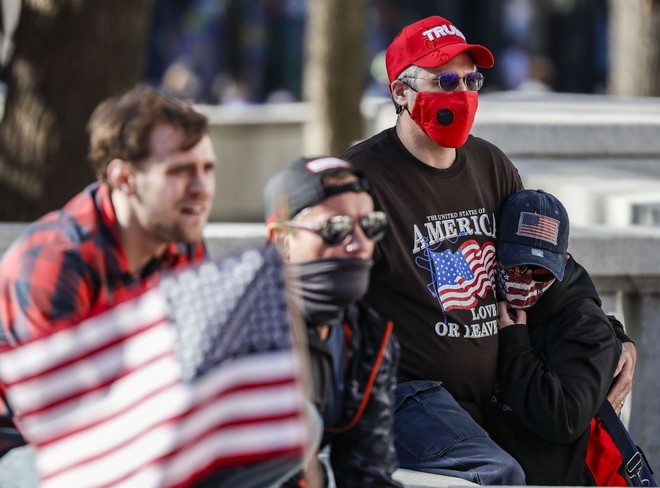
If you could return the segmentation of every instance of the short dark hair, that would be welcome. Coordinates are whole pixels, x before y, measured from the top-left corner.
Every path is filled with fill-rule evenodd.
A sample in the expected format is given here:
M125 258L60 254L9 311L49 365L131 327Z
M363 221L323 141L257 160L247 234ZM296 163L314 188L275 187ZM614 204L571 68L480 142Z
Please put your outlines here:
M208 120L206 116L196 111L189 103L167 96L152 88L137 86L121 96L110 98L100 103L94 111L87 126L90 137L89 161L99 180L107 181L107 164L117 157L139 167L149 155L149 136L156 126L162 124L172 126L183 133L184 137L181 149L186 150L196 145L208 131Z

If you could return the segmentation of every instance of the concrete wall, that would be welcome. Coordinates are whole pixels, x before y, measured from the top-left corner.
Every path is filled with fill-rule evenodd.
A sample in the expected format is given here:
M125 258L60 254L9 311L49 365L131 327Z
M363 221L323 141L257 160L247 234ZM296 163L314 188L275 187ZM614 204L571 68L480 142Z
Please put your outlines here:
M202 107L211 120L211 135L219 162L216 173L216 195L210 220L239 222L252 221L256 222L264 220L262 190L269 177L279 168L291 161L300 154L302 147L302 130L307 111L306 104L283 104L285 105L232 107Z
M481 95L473 133L494 143L507 153L519 169L527 187L546 189L565 201L575 225L601 223L618 226L647 219L654 221L657 212L647 212L648 205L660 204L660 99L624 99L602 96L555 94L532 96L510 92ZM266 106L221 107L201 107L211 118L213 140L218 154L217 193L211 217L213 221L258 222L263 220L262 188L269 177L278 169L301 154L303 126L308 117L309 105L302 103ZM362 103L367 137L394 124L395 117L391 102L385 99L370 99Z

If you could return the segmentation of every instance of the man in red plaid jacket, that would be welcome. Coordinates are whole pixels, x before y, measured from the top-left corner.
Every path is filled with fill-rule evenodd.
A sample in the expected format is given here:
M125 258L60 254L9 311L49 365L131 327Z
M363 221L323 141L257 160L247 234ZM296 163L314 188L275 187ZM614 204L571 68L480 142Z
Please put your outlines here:
M165 96L152 89L138 87L117 98L106 100L97 107L89 122L90 142L89 159L99 179L71 199L62 209L51 212L29 226L5 254L0 264L0 341L13 345L45 332L61 319L75 319L87 316L96 304L115 298L135 284L150 284L162 270L170 270L200 261L207 255L201 236L210 211L215 185L214 170L216 157L208 132L208 120L188 104ZM10 416L6 411L0 424L0 454L23 442L11 426Z

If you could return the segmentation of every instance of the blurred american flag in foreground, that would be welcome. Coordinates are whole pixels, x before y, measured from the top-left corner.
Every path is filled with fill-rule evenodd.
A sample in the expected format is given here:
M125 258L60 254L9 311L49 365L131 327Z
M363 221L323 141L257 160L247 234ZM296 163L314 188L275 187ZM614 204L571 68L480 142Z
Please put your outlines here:
M157 287L142 292L79 323L62 325L54 333L0 353L0 378L24 436L36 448L38 469L43 487L131 486L146 487L188 486L219 469L275 459L301 456L306 433L302 412L303 388L300 375L300 357L292 345L279 257L273 248L244 250L227 258L163 277Z

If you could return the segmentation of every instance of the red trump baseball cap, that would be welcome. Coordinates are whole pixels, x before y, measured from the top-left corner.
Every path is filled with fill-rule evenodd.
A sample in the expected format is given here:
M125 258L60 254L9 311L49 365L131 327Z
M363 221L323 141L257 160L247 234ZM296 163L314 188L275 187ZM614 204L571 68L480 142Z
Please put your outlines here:
M486 68L493 67L494 59L490 50L483 46L467 43L464 35L449 21L439 16L431 16L406 26L395 38L388 47L386 51L386 67L390 83L396 79L407 67L413 64L425 68L434 68L445 64L462 52L468 51L472 57L476 66Z

